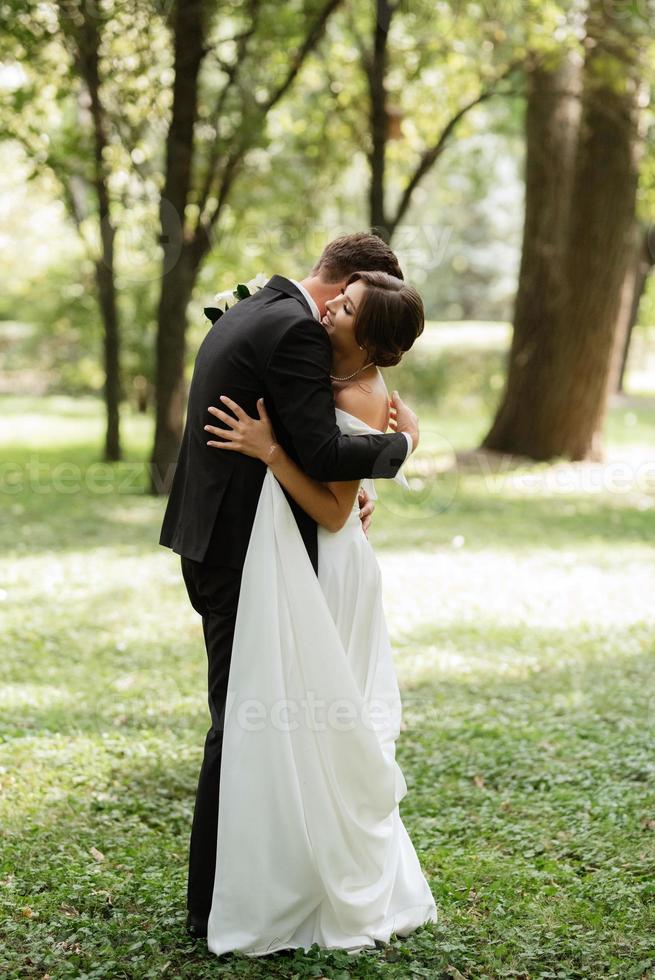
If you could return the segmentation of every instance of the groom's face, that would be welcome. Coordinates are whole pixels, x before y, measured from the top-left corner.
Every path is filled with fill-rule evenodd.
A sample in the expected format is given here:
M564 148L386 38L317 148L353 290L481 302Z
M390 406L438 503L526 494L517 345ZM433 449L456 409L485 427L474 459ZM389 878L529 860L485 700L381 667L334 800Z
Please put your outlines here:
M327 283L325 284L320 297L314 297L319 310L320 317L323 318L327 311L327 303L342 293L346 285L347 279L342 280L344 281L333 283Z

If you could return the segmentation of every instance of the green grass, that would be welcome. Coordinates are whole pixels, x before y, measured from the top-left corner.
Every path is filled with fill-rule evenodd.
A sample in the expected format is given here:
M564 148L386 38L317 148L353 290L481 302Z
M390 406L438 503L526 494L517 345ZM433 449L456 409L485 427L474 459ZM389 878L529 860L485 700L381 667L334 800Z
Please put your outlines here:
M607 423L609 466L624 461L630 478L617 490L608 467L559 467L563 488L547 482L557 470L542 466L492 473L474 466L418 479L415 504L394 487L383 486L373 533L385 582L385 600L405 706L398 753L410 789L400 808L438 902L439 923L353 959L342 953L280 954L260 961L238 956L217 959L183 933L187 849L195 786L206 728L205 659L198 620L187 602L176 557L156 545L163 504L143 494L150 423L140 416L126 417L127 463L112 468L96 463L103 419L94 401L0 399L0 610L3 643L0 719L0 977L5 978L287 977L372 978L556 978L637 980L655 975L655 740L653 730L655 584L653 462L655 410L646 398L614 406ZM469 449L488 424L488 377L472 397L445 396L424 417L424 450L428 462L448 444Z

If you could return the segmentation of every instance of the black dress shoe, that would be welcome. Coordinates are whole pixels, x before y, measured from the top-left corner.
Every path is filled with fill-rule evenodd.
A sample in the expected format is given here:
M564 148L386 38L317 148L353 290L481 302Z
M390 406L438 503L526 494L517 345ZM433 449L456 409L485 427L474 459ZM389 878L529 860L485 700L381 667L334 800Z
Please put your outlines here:
M193 912L188 912L186 923L186 929L188 934L195 939L205 938L207 935L207 925L208 919Z

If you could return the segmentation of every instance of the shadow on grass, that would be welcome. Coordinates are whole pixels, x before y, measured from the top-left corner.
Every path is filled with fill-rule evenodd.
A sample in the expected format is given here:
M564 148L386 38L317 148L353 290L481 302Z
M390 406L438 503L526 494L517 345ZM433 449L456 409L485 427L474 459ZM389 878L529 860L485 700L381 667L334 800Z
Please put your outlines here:
M400 736L401 747L430 731L438 738L512 737L511 726L521 732L515 737L531 741L547 728L572 735L588 728L590 721L610 728L623 718L625 731L648 720L655 674L655 657L646 626L615 629L599 635L570 638L564 643L565 631L548 629L530 630L527 638L518 628L493 628L493 661L482 651L479 659L476 648L487 632L482 623L475 629L417 630L396 646L401 650L435 650L434 664L427 654L402 682L403 711L409 720L407 733ZM134 689L118 690L112 687L111 660L103 656L101 683L97 690L60 684L53 678L29 685L30 693L42 688L45 704L37 707L25 702L11 708L11 686L7 686L2 728L21 738L108 736L122 741L160 735L166 741L175 731L182 742L201 745L209 722L204 689L205 669L201 657L186 646L175 658L177 669L186 671L180 685L156 646L158 663L148 670L149 648L140 646L139 663L132 663L129 649L122 654L114 679L125 677L125 670L133 669ZM466 660L440 662L436 651L445 648L466 650ZM54 683L55 689L66 692L61 704L47 702L47 691ZM607 640L622 653L609 656L606 651ZM191 675L187 666L190 656L196 661Z

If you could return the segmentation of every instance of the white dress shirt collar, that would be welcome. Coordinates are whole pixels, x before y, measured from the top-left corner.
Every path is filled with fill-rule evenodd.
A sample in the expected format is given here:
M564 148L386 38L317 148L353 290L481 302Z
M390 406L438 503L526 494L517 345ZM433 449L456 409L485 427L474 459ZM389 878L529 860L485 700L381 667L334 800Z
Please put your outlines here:
M299 282L290 278L289 280L302 294L306 300L315 319L320 321L321 318L319 310L313 298L304 286Z

